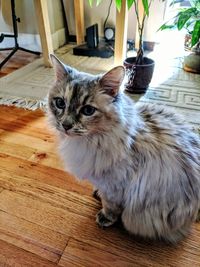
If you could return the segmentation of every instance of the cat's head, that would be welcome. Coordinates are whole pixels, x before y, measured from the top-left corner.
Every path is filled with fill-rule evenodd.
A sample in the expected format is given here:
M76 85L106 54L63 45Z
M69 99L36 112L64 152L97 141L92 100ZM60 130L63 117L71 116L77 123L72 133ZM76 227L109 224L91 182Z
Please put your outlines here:
M125 71L122 66L116 67L103 75L92 75L78 71L70 67L65 65L53 55L51 55L52 62L55 70L56 80L52 88L50 89L48 99L48 110L51 123L57 130L70 136L75 136L105 133L115 125L119 121L118 113L119 105L117 105L117 101L119 101L119 90L125 75Z

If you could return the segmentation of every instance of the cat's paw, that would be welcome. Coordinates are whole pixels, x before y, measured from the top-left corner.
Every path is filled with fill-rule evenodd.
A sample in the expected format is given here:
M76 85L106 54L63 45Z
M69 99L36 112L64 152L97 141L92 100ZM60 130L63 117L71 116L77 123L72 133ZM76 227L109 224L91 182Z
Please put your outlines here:
M99 190L97 189L95 190L94 190L92 195L96 200L101 201L101 197L99 195Z
M100 227L102 228L111 226L112 225L116 222L117 219L115 219L107 218L105 214L103 213L103 209L99 211L96 216L96 221L99 226Z

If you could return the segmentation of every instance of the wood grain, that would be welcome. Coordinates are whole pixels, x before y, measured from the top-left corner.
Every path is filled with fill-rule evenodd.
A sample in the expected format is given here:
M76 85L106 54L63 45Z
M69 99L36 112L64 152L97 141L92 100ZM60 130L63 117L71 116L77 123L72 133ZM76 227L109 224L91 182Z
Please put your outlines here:
M185 267L194 266L200 266L200 224L196 223L192 227L190 235L176 246L172 246L157 242L143 241L138 238L129 235L122 227L120 223L108 229L102 230L95 224L95 215L101 207L100 203L91 197L93 187L85 181L79 182L71 175L62 170L62 166L56 151L56 143L54 134L48 129L44 115L41 111L33 112L15 108L0 106L1 119L0 124L0 266L73 266L146 266L154 267L169 266Z
M9 59L9 60L0 70L0 78L5 76L22 67L32 62L36 59L40 57L39 56L32 54L30 54L29 52L28 57L26 52L19 51L14 55ZM0 62L3 61L10 52L11 51L0 51ZM3 2L5 2L4 0Z
M41 257L36 256L36 255L25 250L19 248L13 245L8 243L1 240L0 241L0 266L5 267L14 267L12 266L19 267L31 267L54 267L58 265L56 264L55 264Z
M68 237L63 234L60 234L45 227L41 227L41 226L28 221L28 218L24 219L19 218L11 215L3 211L0 211L0 239L12 244L14 244L18 247L33 253L39 256L49 260L53 262L57 262L62 254L63 251L66 246L68 241Z
M84 19L84 1L82 0L74 0L74 6L75 18L76 34L77 44L79 45L85 42L85 38Z
M126 0L122 0L122 4L120 12L117 9L116 12L116 27L115 40L114 61L115 65L123 65L123 61L124 61L126 57L127 39L128 21L128 12Z
M51 33L49 17L48 12L47 0L34 0L36 16L37 17L38 27L40 35L40 39L42 48L44 63L45 66L48 67L52 67L51 61L49 57L49 55L53 53L53 46Z

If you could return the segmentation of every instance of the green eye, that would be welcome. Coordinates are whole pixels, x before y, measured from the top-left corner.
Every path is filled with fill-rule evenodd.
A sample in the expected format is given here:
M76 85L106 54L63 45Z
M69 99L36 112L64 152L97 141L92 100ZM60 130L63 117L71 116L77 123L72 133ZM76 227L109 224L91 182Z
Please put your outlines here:
M90 116L93 115L96 110L96 108L92 106L88 105L85 105L85 106L81 108L81 113L86 116Z
M61 97L60 99L59 97L55 99L55 103L57 108L62 109L66 108L65 107L65 102Z

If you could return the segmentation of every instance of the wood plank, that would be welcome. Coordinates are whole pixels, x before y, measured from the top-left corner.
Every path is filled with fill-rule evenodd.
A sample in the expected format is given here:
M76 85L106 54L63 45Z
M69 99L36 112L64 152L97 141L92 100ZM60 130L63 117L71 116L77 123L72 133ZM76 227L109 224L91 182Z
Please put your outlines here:
M88 217L94 219L94 215L100 207L100 203L94 200L92 196L87 196L85 192L85 194L77 192L68 191L36 181L32 179L18 176L11 177L7 172L0 171L0 184L3 189L15 192L21 194L15 197L24 198L30 197L32 201L33 200L38 200L42 203L47 203L56 208L60 208L66 211L72 212L79 215ZM4 191L3 195L6 193Z
M36 163L42 165L48 166L56 169L63 170L63 165L58 155L53 152L57 149L52 145L48 146L48 149L41 149L33 148L34 144L35 143L27 143L28 146L24 145L24 138L20 139L16 139L16 135L12 143L12 139L8 138L3 138L3 141L0 136L0 153L22 159L31 161L32 163ZM37 146L39 142L37 143L36 141L36 146ZM4 139L8 140L10 141L5 141ZM14 142L17 140L17 144ZM48 151L49 148L52 151ZM20 145L20 140L21 140L21 144Z
M46 141L53 142L53 136L49 128L43 117L39 122L39 119L36 119L36 121L34 121L33 120L31 128L27 122L31 123L31 118L28 118L28 121L23 121L23 118L19 118L16 120L8 121L8 119L6 119L2 118L1 125L1 129L5 131L10 132L22 133L22 134L30 136L35 137L42 139ZM34 126L34 124L37 124L37 127ZM44 127L46 130L46 132L44 132Z
M95 222L95 215L102 205L91 197L92 188L88 183L75 181L74 177L53 166L44 166L57 157L55 152L54 137L44 126L43 119L43 114L7 107L0 107L1 118L0 123L0 216L0 266L25 266L30 256L30 265L36 261L39 266L51 266L50 262L46 265L47 258L57 263L61 256L60 265L67 266L108 266L120 264L120 266L184 266L200 266L200 224L194 224L190 235L182 242L175 246L171 246L156 242L143 241L126 233L119 224L105 230L100 229ZM20 127L9 128L9 124L19 121ZM9 248L5 245L5 249L1 252L1 244L7 244ZM1 122L4 128L7 123L7 129L1 130ZM24 156L18 151L19 147L24 152ZM44 157L43 153L47 153L49 160ZM18 253L20 259L14 263ZM35 151L29 159L32 149ZM44 140L49 133L49 140ZM40 135L36 136L37 128ZM40 259L45 262L40 265ZM33 135L30 134L33 128ZM8 151L5 150L8 145Z
M94 219L97 210L91 209L90 214L87 215L88 208L87 206L88 200L85 205L84 202L78 201L80 202L75 205L79 206L79 210L76 209L74 212L69 211L69 209L64 209L46 202L40 200L33 197L29 194L28 196L14 192L11 192L7 190L3 190L0 195L0 209L1 211L24 220L26 220L32 223L49 229L55 232L68 236L80 230L76 226L81 226L80 231L82 228L82 223L88 223L88 219L92 221L96 225L94 221L91 220L92 215Z
M163 262L169 263L169 266L199 266L200 258L200 249L199 244L200 228L198 224L193 225L191 236L176 246L168 246L162 243L144 242L136 239L128 234L117 226L104 230L98 228L93 220L85 214L85 216L81 216L73 212L70 212L59 208L53 207L49 204L22 196L18 194L11 193L7 191L3 191L0 195L0 209L8 213L17 214L21 218L26 218L30 221L60 233L72 237L77 240L83 241L89 245L95 247L104 251L122 257L120 259L128 262L130 261L137 266L139 259L142 259L141 266L163 266ZM83 206L79 206L85 213ZM92 211L91 215L95 215ZM100 260L103 261L104 257Z
M54 231L44 227L38 225L28 221L28 217L25 219L21 219L15 216L13 216L3 211L0 211L0 239L32 253L49 260L53 262L58 262L66 246L68 241L68 237L66 235L58 233ZM4 190L1 194L3 194Z
M41 257L36 256L36 255L25 250L19 248L15 246L4 241L0 240L0 266L5 267L14 267L12 266L19 267L54 267L58 265L56 264L46 260Z
M31 148L21 144L21 145L16 144L7 142L3 140L2 141L0 137L0 153L2 153L6 155L18 157L16 158L27 159L28 159L33 156L34 153L36 153L36 149Z
M48 152L48 153L44 151L38 150L37 149L29 159L29 161L34 162L38 164L51 167L55 169L63 170L64 168L60 158L58 157L60 156L53 154L55 153ZM56 151L56 148L55 149ZM53 149L52 150L53 152Z
M114 61L115 65L122 65L124 60L125 60L126 55L127 43L127 38L128 20L128 13L126 0L122 0L122 4L120 12L117 9L116 11L116 15L115 40Z
M43 118L44 116L44 112L42 110L38 110L32 111L20 108L18 108L14 106L7 106L1 105L1 115L3 119L7 119L11 120L19 118L24 118L24 117L31 121L34 117L36 119L40 118ZM32 124L33 123L30 123L30 127Z
M45 166L39 164L9 156L10 155L0 154L0 173L2 178L7 172L7 176L10 177L18 176L22 178L29 178L43 183L49 185L64 189L70 191L79 192L80 194L84 194L91 195L92 189L87 182L80 182L75 179L72 175L61 170L56 169L51 167ZM4 185L4 181L2 181L2 186Z
M85 266L89 267L98 266L103 266L101 267L108 266L122 267L125 266L133 266L131 261L126 260L122 257L118 255L116 255L111 252L105 251L98 248L90 245L79 240L76 240L71 238L69 241L64 254L62 256L60 260L58 265L63 267L68 266L81 266L79 267ZM141 265L138 262L137 266L144 266L146 267L146 265Z
M0 78L5 76L22 67L32 62L36 59L40 57L39 56L32 54L29 53L27 57L27 53L22 51L18 51L15 55L12 56L9 60L0 70ZM11 51L0 51L0 62L2 62L6 57L9 53ZM3 2L5 2L4 0Z
M56 150L55 145L51 139L49 141L46 137L48 136L43 136L43 138L39 138L31 136L17 132L14 133L16 134L12 134L12 131L7 131L9 130L2 132L0 136L0 140L3 142L11 143L15 145L21 145L25 144L27 147L43 152L51 152Z
M78 45L83 43L85 42L85 38L84 19L84 1L82 0L74 0L74 6L75 18L76 36L76 40Z
M50 67L52 67L51 61L49 57L49 54L53 53L53 49L52 38L51 34L49 18L48 13L47 0L34 0L36 14L41 43L44 61L45 66Z
M96 242L94 242L95 238L91 238L92 234L92 230L89 235L90 237L88 240L86 236L80 236L76 235L76 242L71 243L71 237L66 248L59 262L59 265L64 266L73 266L73 262L78 266L85 266L85 259L87 259L87 266L111 266L110 258L115 266L134 266L143 267L182 266L186 267L193 266L200 267L200 251L198 245L198 239L194 240L194 236L200 233L195 225L193 228L193 236L182 242L177 245L168 245L152 241L146 242L127 235L126 233L121 231L121 236L119 232L108 229L104 231L100 234L93 230L93 235L96 236ZM89 256L93 254L93 258ZM85 243L82 243L83 239Z

